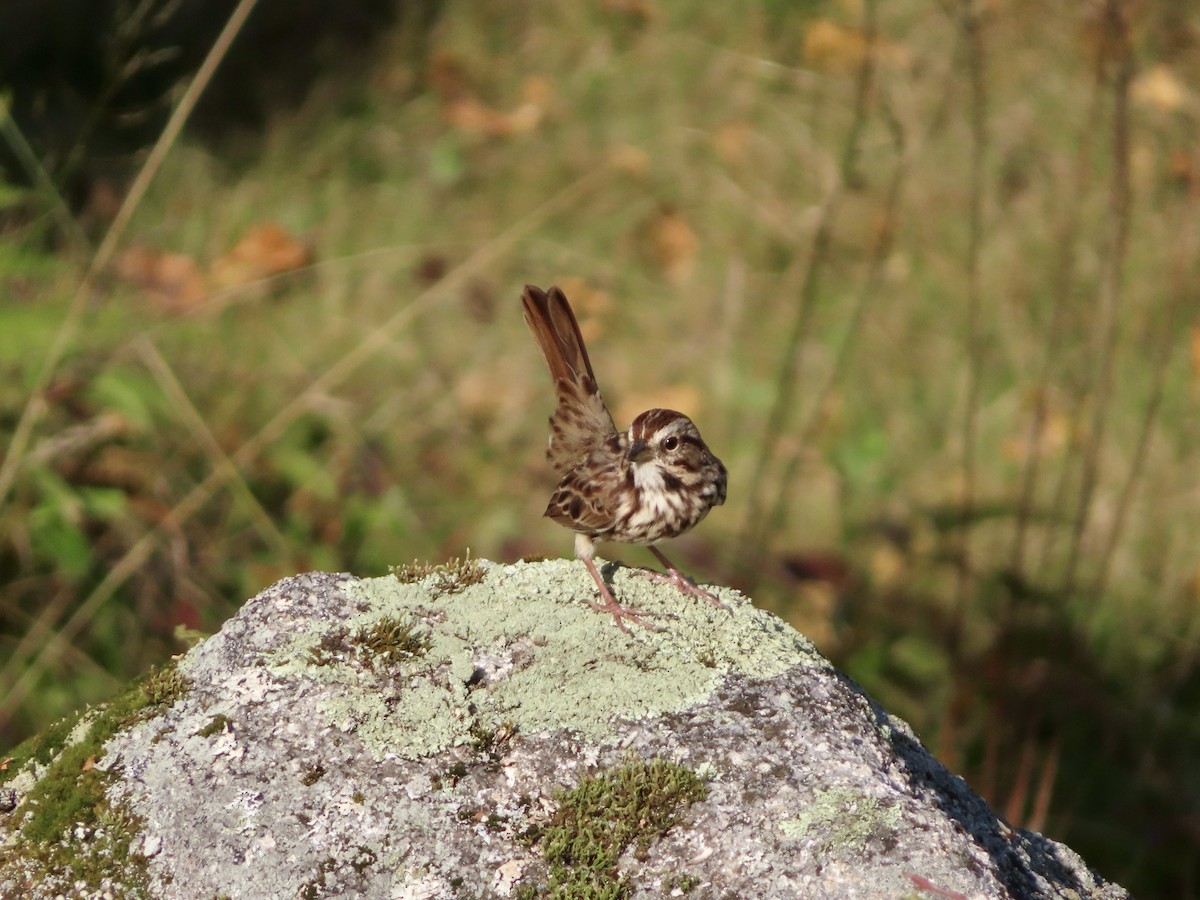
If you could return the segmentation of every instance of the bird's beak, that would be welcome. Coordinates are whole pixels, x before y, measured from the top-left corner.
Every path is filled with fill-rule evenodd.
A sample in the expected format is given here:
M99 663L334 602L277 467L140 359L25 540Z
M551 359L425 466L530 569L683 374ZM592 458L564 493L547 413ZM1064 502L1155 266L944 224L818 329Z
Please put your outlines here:
M631 444L625 454L627 459L632 462L643 462L649 457L650 453L649 449L645 440L641 439L636 439Z

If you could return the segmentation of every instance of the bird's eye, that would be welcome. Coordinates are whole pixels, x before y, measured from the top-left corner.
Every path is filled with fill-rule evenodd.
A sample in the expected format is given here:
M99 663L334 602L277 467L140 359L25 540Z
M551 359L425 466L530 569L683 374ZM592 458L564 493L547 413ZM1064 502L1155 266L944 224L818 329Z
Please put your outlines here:
M672 451L676 449L679 443L679 439L674 436L670 436L663 441L663 448L667 451Z

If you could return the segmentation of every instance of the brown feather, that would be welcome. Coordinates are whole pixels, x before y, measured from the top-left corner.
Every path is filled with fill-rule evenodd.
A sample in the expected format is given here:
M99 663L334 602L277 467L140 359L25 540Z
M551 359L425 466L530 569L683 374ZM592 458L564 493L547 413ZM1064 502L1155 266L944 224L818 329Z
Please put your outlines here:
M553 285L547 293L532 285L527 285L522 296L525 320L535 335L554 381L567 380L582 386L586 385L589 391L598 391L597 384L574 313L561 290Z
M559 402L550 420L551 435L547 456L556 472L566 472L616 433L616 427L601 396L575 316L563 292L555 286L547 292L527 284L522 297L524 316L540 347L556 387Z

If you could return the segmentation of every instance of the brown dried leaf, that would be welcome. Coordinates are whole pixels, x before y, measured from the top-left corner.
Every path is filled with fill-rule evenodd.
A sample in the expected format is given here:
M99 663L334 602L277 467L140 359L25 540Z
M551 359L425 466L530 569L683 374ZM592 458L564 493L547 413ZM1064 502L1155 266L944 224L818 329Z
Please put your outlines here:
M698 242L695 234L687 220L680 212L668 209L661 212L649 225L650 244L655 260L670 282L677 285L687 281L694 269L698 250Z
M1185 85L1168 65L1160 64L1138 75L1130 85L1130 97L1136 103L1158 109L1165 112L1170 112L1180 109L1188 100L1188 91Z
M207 284L199 266L192 257L183 254L160 250L142 245L134 245L122 253L114 262L114 273L118 279L137 286L149 300L168 311L177 312L189 310L198 306L207 293Z
M601 7L605 12L624 16L641 25L648 24L654 20L656 16L655 10L644 0L603 0Z
M720 126L713 135L713 145L720 159L728 165L737 165L743 163L746 157L746 150L749 139L753 133L753 128L746 122L734 122Z
M457 57L446 51L442 50L435 52L430 61L426 77L431 89L443 98L449 100L460 98L470 94L470 86L465 67Z
M454 100L446 105L443 110L443 115L448 124L460 131L467 133L493 134L503 128L503 114L489 108L473 96L466 96Z
M436 253L429 253L419 259L414 272L414 277L418 284L425 286L430 286L441 280L450 269L451 263L446 257Z
M448 123L462 132L482 134L493 136L505 136L531 132L541 124L553 94L552 87L547 80L538 76L527 76L522 85L522 102L510 111L499 110L485 104L476 97L468 94L456 96L444 107L443 113Z
M1194 190L1197 184L1197 157L1193 152L1180 148L1176 148L1171 151L1168 164L1168 171L1171 179L1178 188L1189 191Z
M649 170L650 166L649 156L642 149L626 144L621 144L611 149L608 154L608 164L618 171L639 178L644 177Z
M481 278L476 277L469 280L462 290L462 298L466 312L474 321L484 324L492 322L496 315L496 301L495 290L490 283Z

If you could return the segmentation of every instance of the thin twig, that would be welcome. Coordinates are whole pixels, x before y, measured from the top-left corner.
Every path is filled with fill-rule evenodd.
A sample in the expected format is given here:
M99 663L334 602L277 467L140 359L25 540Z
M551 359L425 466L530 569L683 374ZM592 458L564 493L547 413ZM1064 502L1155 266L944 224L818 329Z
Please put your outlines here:
M73 252L83 255L90 250L90 242L74 217L67 203L24 136L10 111L10 105L6 98L0 98L0 133L11 151L30 178Z
M1062 733L1058 732L1051 741L1043 761L1042 769L1033 798L1032 808L1023 826L1035 832L1043 832L1046 827L1059 767L1061 761L1063 740Z

